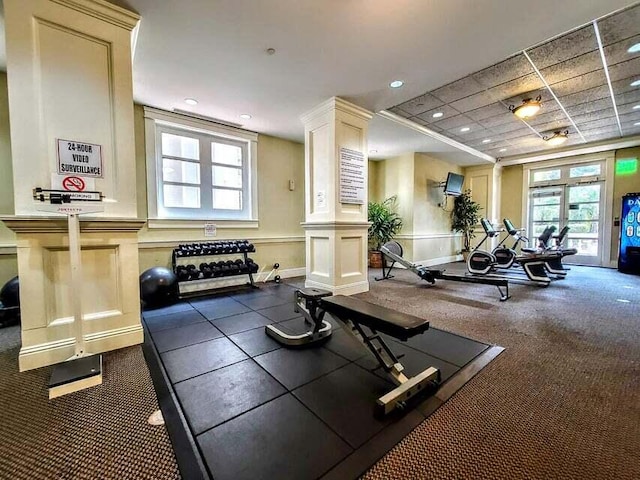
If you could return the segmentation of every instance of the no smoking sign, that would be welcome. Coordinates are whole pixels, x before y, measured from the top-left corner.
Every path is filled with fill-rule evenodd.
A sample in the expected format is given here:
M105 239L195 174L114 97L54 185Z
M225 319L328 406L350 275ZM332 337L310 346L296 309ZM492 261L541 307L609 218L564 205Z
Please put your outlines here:
M63 179L62 184L63 189L68 191L72 191L81 192L85 190L86 186L84 181L82 178L75 176L68 176Z

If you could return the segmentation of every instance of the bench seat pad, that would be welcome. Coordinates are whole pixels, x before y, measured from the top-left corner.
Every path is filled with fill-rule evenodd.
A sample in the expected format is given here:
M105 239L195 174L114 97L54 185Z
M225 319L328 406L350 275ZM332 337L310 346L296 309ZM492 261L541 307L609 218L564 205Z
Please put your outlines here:
M342 316L354 322L368 327L379 332L384 333L404 341L411 337L424 332L429 328L429 321L421 318L399 312L351 297L339 295L323 298L320 305L329 313L334 313L338 316Z

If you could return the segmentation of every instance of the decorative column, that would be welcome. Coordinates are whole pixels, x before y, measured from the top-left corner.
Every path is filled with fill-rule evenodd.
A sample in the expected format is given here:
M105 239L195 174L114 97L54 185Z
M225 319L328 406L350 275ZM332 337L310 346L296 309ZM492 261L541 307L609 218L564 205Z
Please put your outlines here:
M336 294L349 295L369 291L367 269L367 237L368 169L367 128L373 113L334 96L301 117L305 127L305 221L302 225L305 230L306 248L306 286L327 289Z
M139 20L138 15L103 0L4 0L8 88L10 118L15 216L2 218L6 225L16 232L22 318L22 346L19 357L21 371L64 361L74 354L74 299L81 296L83 330L87 353L99 353L140 343L143 339L140 312L138 277L138 231L145 222L137 220L135 152L131 60L132 32ZM104 211L80 219L80 238L84 288L79 292L71 288L71 268L66 217L40 211L42 203L34 201L32 192L35 187L58 190L99 191L105 196Z

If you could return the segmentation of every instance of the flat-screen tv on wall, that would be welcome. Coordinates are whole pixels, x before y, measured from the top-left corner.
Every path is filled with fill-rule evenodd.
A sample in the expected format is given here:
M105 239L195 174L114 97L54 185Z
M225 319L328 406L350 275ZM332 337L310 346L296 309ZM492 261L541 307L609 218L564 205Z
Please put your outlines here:
M448 172L448 174L444 189L445 195L457 196L461 195L464 181L464 176L462 175L451 172Z

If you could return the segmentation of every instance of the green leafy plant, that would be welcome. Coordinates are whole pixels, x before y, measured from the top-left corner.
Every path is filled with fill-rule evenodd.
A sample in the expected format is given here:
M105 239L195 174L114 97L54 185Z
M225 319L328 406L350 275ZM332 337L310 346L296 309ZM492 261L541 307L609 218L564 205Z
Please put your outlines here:
M403 225L403 221L399 214L395 212L396 206L397 196L394 195L381 202L368 202L368 220L371 224L368 230L368 239L375 250L379 250L382 245L390 241L401 229Z
M463 234L463 247L462 251L466 252L470 251L471 239L475 237L474 228L478 223L480 219L479 213L481 209L480 205L472 200L471 195L471 190L467 189L459 196L455 198L454 206L451 214L452 226L452 230Z

